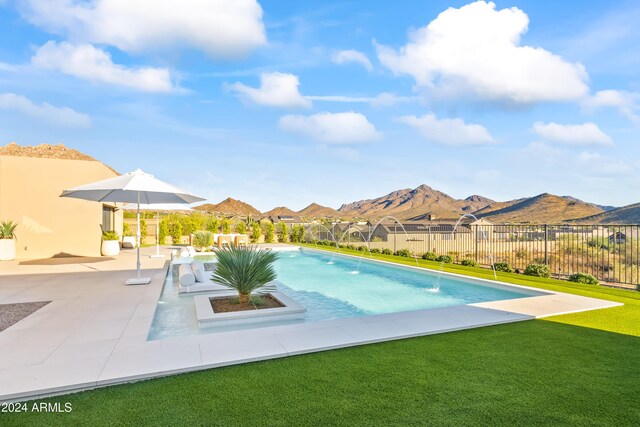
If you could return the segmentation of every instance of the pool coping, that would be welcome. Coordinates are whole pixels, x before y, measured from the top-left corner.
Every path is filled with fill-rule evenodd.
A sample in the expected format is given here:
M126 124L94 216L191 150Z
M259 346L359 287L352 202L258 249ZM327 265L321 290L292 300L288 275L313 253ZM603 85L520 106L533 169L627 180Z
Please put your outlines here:
M124 329L115 336L114 345L101 354L91 337L77 344L86 355L81 359L59 360L55 363L22 366L15 370L2 367L9 378L0 386L0 401L22 401L188 372L328 350L475 328L624 305L616 302L498 282L498 285L531 290L543 294L529 297L431 309L274 326L148 341L147 334L151 325L170 263L166 261L162 269L153 276L153 280L138 303L146 308L129 318ZM118 286L117 291L126 297L137 291ZM64 304L57 308L55 298L49 311L54 312L65 310ZM377 260L370 261L386 263L402 268L424 269ZM442 274L470 279L468 276L444 272ZM494 282L490 280L471 278L475 281Z

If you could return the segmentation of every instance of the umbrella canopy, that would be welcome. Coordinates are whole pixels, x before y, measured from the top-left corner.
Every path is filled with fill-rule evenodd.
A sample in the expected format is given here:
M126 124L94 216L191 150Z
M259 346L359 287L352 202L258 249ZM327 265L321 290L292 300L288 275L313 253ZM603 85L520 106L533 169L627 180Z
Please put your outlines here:
M149 204L172 203L194 203L205 199L190 194L179 188L159 180L139 169L120 176L110 178L63 191L61 197L69 197L102 202L115 202Z
M136 203L137 215L137 278L127 280L125 284L149 284L150 278L140 278L140 204L154 204L177 203L190 204L204 199L190 194L174 186L157 179L152 175L144 173L141 169L119 176L99 181L63 191L60 197L69 197L93 201L106 202Z

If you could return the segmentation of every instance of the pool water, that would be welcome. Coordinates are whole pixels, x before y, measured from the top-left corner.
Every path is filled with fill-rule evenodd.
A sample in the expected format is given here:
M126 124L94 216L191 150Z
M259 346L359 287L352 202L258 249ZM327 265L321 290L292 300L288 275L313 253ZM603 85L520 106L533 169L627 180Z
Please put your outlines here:
M290 252L280 252L275 265L279 290L307 308L306 322L434 308L527 297L543 293L442 274L436 271L420 270L387 264L370 260L311 250L301 250ZM179 336L239 329L238 327L199 330L195 314L193 295L179 295L169 275L163 289L149 334L149 339L159 339L171 336Z

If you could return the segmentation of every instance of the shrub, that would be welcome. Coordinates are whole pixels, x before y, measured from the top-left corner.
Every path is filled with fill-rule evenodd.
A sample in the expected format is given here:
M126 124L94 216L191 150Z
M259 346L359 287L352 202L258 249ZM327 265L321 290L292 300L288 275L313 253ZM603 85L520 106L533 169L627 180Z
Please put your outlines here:
M167 235L168 235L168 226L166 221L162 220L159 225L159 228L158 233L159 231L158 240L159 244L165 244Z
M251 224L251 238L252 242L257 243L260 239L262 232L260 225L258 222L253 221Z
M505 272L509 273L513 273L514 271L510 264L505 262L495 262L493 266L496 272L497 271Z
M550 274L548 266L541 264L530 264L525 268L524 275L546 278L550 277Z
M274 224L270 221L268 221L265 225L265 243L274 243L275 239L275 228Z
M302 242L303 240L305 231L304 226L300 225L293 225L291 228L289 235L290 241L294 243Z
M119 235L114 231L106 231L102 233L102 240L108 241L119 240Z
M355 245L351 244L347 244L346 247L346 249L353 250L355 250Z
M436 258L436 261L444 263L451 263L453 262L453 258L449 255L441 255Z
M334 243L330 240L326 239L319 242L317 242L326 246L334 246Z
M146 219L141 219L140 222L140 243L143 244L148 234Z
M431 261L435 261L437 259L437 255L433 252L429 251L430 252L427 252L422 255L422 259Z
M464 259L460 262L463 266L476 267L478 266L478 264L475 260L471 259Z
M278 241L282 243L283 243L288 241L288 237L289 235L287 227L285 223L281 222L278 226Z
M365 246L358 246L357 249L359 251L367 251L367 247Z
M236 226L236 232L239 234L246 234L247 230L247 227L245 222L244 221L240 221Z
M390 250L392 249L384 248L386 249L382 249L381 253L385 255L391 255L394 253Z
M412 252L408 249L401 249L397 251L396 251L395 255L397 256L404 257L410 257L412 256Z
M231 224L230 220L226 218L221 221L222 233L225 234L230 234L231 232Z
M124 223L123 226L123 236L131 237L135 235L131 229L128 223Z
M377 254L381 253L381 250L377 248L372 249L370 251L371 253L375 253Z
M213 233L206 231L197 231L194 235L193 241L193 245L201 249L202 250L209 247L213 246L214 240Z
M213 216L210 216L207 221L205 226L206 230L211 232L214 233L218 233L219 229L220 223L217 217Z
M182 231L182 226L180 222L176 222L169 224L169 235L170 235L172 239L172 244L177 245L181 243Z
M182 235L187 236L191 235L192 234L196 231L196 226L192 219L188 216L182 216L181 218L180 216L180 221L182 228ZM141 227L141 234L143 231L143 227Z
M568 280L572 282L581 283L586 284L599 285L599 280L595 277L593 275L582 273L576 273L569 276Z

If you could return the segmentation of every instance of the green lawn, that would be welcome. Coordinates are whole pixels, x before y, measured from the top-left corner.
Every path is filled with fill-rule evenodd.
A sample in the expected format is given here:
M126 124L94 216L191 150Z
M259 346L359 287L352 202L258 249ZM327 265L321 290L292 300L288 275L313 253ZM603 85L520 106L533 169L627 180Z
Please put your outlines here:
M626 306L585 313L351 348L186 374L53 398L46 402L71 402L74 410L69 414L0 414L0 425L162 425L171 424L216 425L399 425L600 425L623 426L640 424L640 407L637 402L640 391L640 293L550 280L535 280L517 275L500 274L500 279L522 284L624 302ZM491 277L491 272L448 265L446 270ZM395 261L397 257L383 257Z

